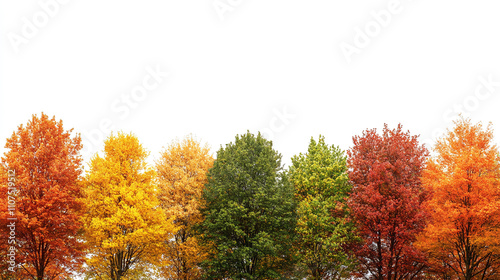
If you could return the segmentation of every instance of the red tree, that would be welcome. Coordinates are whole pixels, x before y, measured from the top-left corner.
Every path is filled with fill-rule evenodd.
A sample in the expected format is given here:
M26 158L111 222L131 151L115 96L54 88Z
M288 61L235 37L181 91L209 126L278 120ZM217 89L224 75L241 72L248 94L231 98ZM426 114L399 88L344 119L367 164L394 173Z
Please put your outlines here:
M1 227L2 235L12 236L13 230L15 243L11 242L9 249L15 249L16 279L66 279L69 274L77 269L81 263L80 244L76 236L79 225L77 211L80 207L77 201L79 194L78 180L82 170L80 166L81 159L78 154L81 147L79 136L71 138L71 131L64 131L62 121L57 122L54 118L50 119L43 112L40 118L33 116L26 126L20 125L8 140L5 146L8 150L2 158L0 170L0 196L3 202L2 222L16 225L8 229L5 224ZM9 199L9 209L5 208Z
M364 131L362 136L353 137L354 147L348 151L349 178L353 186L353 190L349 202L352 212L352 217L358 227L358 233L363 241L354 248L360 266L356 276L370 279L387 280L406 279L419 279L426 266L423 253L413 247L417 234L421 232L425 225L426 213L422 211L421 207L426 198L426 194L421 185L420 178L428 152L424 146L420 145L416 136L411 136L409 132L402 132L402 126L398 125L397 129L391 130L385 124L382 135L378 135L376 129Z

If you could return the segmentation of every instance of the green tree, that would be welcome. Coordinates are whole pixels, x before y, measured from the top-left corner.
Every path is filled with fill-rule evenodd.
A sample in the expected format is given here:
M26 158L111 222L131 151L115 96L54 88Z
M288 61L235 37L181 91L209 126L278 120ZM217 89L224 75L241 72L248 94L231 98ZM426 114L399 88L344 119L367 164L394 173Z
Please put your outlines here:
M291 238L293 235L295 223L293 188L286 180L281 163L281 155L272 148L272 142L263 138L260 133L256 136L250 133L235 137L235 142L227 144L225 148L219 150L213 167L208 171L208 182L203 194L203 205L201 209L203 220L199 227L202 242L208 247L208 258L203 264L206 271L205 275L207 279L278 279L290 263Z
M346 203L351 187L348 181L347 170L347 160L341 148L327 145L323 136L316 142L312 137L306 154L300 154L292 158L292 165L290 169L290 180L295 188L295 196L298 202L297 240L295 246L298 257L298 264L307 271L308 279L337 279L348 274L349 270L352 266L352 260L346 252L345 246L354 240L354 225L348 221L348 211Z

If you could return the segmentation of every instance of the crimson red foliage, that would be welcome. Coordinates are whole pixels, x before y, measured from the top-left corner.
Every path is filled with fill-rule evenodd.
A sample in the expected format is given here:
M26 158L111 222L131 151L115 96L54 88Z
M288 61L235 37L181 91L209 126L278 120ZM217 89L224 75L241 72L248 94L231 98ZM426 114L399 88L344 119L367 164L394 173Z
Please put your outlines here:
M414 247L415 238L424 228L427 215L422 209L422 204L426 199L426 193L422 187L420 178L428 153L427 149L418 142L417 136L411 136L409 132L403 132L401 124L395 129L391 130L385 125L381 136L373 129L364 131L362 136L353 137L354 146L348 151L349 178L354 188L349 201L351 216L358 228L358 233L363 241L354 248L360 267L356 273L357 277L365 277L369 279L419 279L426 266L424 254Z

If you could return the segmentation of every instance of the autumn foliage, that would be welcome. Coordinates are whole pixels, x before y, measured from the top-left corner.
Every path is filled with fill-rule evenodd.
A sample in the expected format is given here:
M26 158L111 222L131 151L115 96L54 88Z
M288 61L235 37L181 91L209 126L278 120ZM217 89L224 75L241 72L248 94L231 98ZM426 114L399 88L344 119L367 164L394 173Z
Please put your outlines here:
M432 198L426 203L426 209L431 214L431 218L420 241L420 245L429 255L432 261L434 274L443 279L500 279L500 159L498 147L493 144L493 131L489 125L485 130L481 124L471 124L470 120L462 119L454 123L455 127L436 143L435 150L436 156L429 161L428 166L423 175L423 182L426 189L432 194Z
M420 145L416 136L412 136L409 132L403 132L401 125L391 130L385 125L381 136L373 129L364 131L362 136L353 137L354 147L348 151L349 178L354 188L349 203L352 212L352 216L358 227L358 232L363 241L355 250L360 268L356 275L370 279L418 279L426 265L426 261L423 254L414 245L417 236L423 229L425 225L426 213L421 207L427 196L421 184L420 178L428 152L424 146Z
M200 143L189 137L180 142L172 143L162 154L156 165L160 190L159 195L161 207L165 210L167 217L175 217L174 224L179 228L174 234L174 238L165 242L165 256L171 264L163 269L163 275L169 279L199 279L201 275L200 264L205 258L206 254L200 246L194 233L193 226L203 221L199 210L201 196L204 186L208 182L206 174L213 164L213 158L209 153L208 147L202 147Z
M85 177L84 210L82 218L88 257L86 261L88 266L88 273L98 279L137 279L133 275L139 274L153 264L158 266L165 265L158 262L161 256L163 248L163 242L171 238L175 228L159 205L157 185L155 181L156 175L155 171L146 164L147 152L142 146L134 135L120 133L112 135L105 141L104 156L97 155L91 160L90 170Z
M436 143L432 157L416 137L400 126L390 130L386 124L380 134L374 129L364 130L362 135L353 137L353 146L346 154L338 147L326 145L325 138L311 139L307 152L294 156L288 170L283 167L280 153L259 133L237 135L234 141L219 149L214 160L207 147L190 137L172 143L159 156L153 169L148 163L149 154L134 134L112 133L104 142L104 151L93 156L84 175L80 151L82 147L80 137L63 128L63 123L42 113L40 117L34 115L26 125L20 125L6 141L6 151L0 161L0 279L63 280L77 279L94 280L183 279L288 279L331 280L350 279L383 280L429 279L442 280L500 280L500 152L494 141L492 125L485 127L462 118Z
M8 150L2 158L0 178L0 195L2 202L7 201L7 194L15 201L15 210L7 210L7 203L2 203L1 219L2 242L6 243L9 232L5 224L15 222L15 243L8 246L16 246L16 279L66 279L73 272L77 271L82 261L81 245L76 233L81 226L77 212L81 206L78 200L80 196L80 186L78 182L81 172L79 151L81 147L79 136L71 136L71 130L64 130L62 121L57 121L42 113L40 117L33 116L26 126L20 125L8 140L5 146ZM15 183L13 188L9 188L8 180ZM16 218L8 221L7 218Z

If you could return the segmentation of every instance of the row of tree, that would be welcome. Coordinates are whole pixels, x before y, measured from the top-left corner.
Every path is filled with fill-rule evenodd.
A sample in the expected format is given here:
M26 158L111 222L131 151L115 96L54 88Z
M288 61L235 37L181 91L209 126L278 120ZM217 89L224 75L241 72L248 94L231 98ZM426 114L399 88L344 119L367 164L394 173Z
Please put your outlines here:
M345 153L339 147L328 145L323 137L312 139L306 152L294 156L290 167L284 170L280 155L260 133L237 135L234 141L219 149L214 160L208 148L190 137L173 143L165 149L153 168L146 164L148 153L133 134L115 133L105 140L103 153L92 157L87 173L83 171L81 155L81 138L64 129L62 122L42 114L40 118L34 115L26 126L21 125L6 142L7 151L2 158L0 169L0 197L2 202L0 240L2 279L69 279L74 272L84 273L86 279L363 279L386 280L411 279L500 279L500 157L491 129L462 118L436 145L432 158L416 136L404 131L401 125L394 129L385 126L380 135L375 128L353 137L353 147Z

